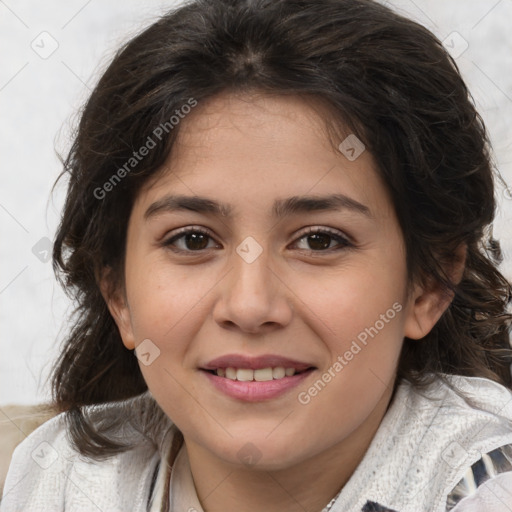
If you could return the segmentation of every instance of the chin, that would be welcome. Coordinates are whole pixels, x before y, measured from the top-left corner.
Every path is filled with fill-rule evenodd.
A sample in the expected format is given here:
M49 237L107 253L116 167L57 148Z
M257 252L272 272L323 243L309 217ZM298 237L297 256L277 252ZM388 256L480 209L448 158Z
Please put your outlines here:
M227 463L235 465L240 469L259 471L277 471L286 469L300 462L305 456L296 452L297 444L289 444L276 446L275 440L272 440L270 435L266 440L260 433L260 436L245 436L245 440L238 438L233 439L223 451L219 453L219 445L215 444L212 448L212 452Z

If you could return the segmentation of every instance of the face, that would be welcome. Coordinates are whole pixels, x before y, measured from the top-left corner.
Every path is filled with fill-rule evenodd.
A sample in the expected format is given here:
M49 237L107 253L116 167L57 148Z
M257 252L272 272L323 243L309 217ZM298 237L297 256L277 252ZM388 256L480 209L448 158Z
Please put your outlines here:
M223 95L197 107L181 122L179 138L159 177L139 193L128 222L124 298L107 299L127 349L138 347L140 369L156 401L181 430L187 443L226 463L241 464L245 455L256 457L261 468L287 468L377 429L390 398L403 337L418 338L426 334L440 315L431 296L419 288L407 291L406 256L402 235L391 202L368 150L354 158L349 146L346 154L331 147L319 112L299 98L258 95L242 97Z

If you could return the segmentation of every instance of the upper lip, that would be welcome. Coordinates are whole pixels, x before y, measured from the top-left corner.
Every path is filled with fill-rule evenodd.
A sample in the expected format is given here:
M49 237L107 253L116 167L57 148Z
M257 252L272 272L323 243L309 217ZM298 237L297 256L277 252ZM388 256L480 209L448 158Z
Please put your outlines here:
M210 361L200 368L207 370L215 370L219 368L226 368L230 367L234 368L253 369L253 370L274 367L294 368L299 371L305 370L312 367L313 365L303 362L276 355L264 355L256 357L249 357L244 355L234 354L229 354L227 355L221 356Z

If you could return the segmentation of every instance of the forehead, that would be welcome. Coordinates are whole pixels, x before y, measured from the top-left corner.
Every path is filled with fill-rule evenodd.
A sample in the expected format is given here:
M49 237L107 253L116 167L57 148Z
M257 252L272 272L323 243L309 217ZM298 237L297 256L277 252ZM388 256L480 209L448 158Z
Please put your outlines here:
M180 153L193 148L196 158L208 157L214 153L217 158L228 157L236 150L235 145L244 139L244 153L247 159L264 156L275 161L285 157L288 147L296 154L298 150L302 155L309 155L318 160L320 153L332 151L337 142L351 133L338 123L336 128L340 133L332 134L328 128L335 129L334 124L329 122L332 118L327 105L317 98L307 96L303 97L292 95L271 95L267 93L254 92L246 94L238 94L222 93L203 102L183 120L170 161L180 158ZM258 152L265 148L276 149L275 153L262 155ZM297 138L303 137L301 149L297 147ZM208 152L202 153L199 146L204 147Z
M161 170L143 189L136 200L138 205L157 201L170 192L192 196L214 197L234 216L240 211L238 203L242 200L243 206L265 208L276 214L276 198L342 194L361 204L380 202L381 209L388 200L384 185L377 172L374 159L368 151L364 151L352 162L336 146L348 136L353 137L348 130L339 129L337 133L330 130L324 105L316 101L295 96L274 96L259 94L245 96L224 94L211 99L197 107L180 122L180 130L170 155Z

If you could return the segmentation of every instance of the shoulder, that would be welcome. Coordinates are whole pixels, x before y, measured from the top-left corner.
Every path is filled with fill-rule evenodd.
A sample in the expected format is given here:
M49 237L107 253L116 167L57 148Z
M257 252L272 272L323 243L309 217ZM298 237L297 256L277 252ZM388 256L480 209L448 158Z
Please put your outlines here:
M429 400L433 407L446 406L457 409L463 413L489 415L510 420L512 419L512 391L498 383L485 378L477 377L469 377L444 374L423 390L412 389L417 398ZM413 388L408 382L403 384Z
M512 502L512 487L512 391L493 381L483 378L455 376L444 376L423 392L414 392L416 405L426 407L427 401L432 410L429 427L430 440L438 445L432 450L438 452L437 469L446 481L442 494L446 497L446 510L456 512L490 511L497 512L501 511L503 506L499 494L508 493L505 503L509 506Z
M46 505L52 509L60 510L59 501L66 485L60 474L69 474L75 454L67 438L64 414L62 413L51 419L36 429L15 448L6 478L1 505L2 512L26 509L31 507L35 510L43 510ZM28 496L32 496L30 502Z
M403 383L403 391L402 396L406 399L405 410L409 420L413 422L418 421L432 433L451 440L458 440L462 446L473 444L485 452L499 446L500 438L512 435L512 391L496 382L484 378L443 375L425 388L421 389L414 388L410 383Z
M131 448L102 460L98 460L81 455L72 442L69 433L65 413L61 413L39 427L17 446L14 452L7 476L0 508L1 512L8 512L20 510L43 511L49 510L56 511L71 510L75 511L106 510L112 511L131 510L145 510L145 501L155 469L160 461L159 445L162 440L159 436L154 437L145 432L147 408L152 406L151 397L145 394L132 400L84 408L94 427L109 424L115 425L109 433L114 438L130 441ZM116 418L121 421L112 422Z
M414 386L410 382L401 381L388 411L375 437L371 454L373 464L385 465L382 481L368 497L379 503L389 503L390 509L445 512L448 498L469 469L481 459L482 455L512 443L512 393L507 388L487 379L482 378L441 375L422 389Z

